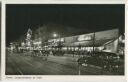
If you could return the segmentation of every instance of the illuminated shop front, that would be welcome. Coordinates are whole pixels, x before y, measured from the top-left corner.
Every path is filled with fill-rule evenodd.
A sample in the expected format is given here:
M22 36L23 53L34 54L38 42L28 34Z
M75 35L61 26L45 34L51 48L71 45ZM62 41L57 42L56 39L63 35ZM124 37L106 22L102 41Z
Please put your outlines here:
M60 38L48 40L49 46L50 46L52 47L48 49L51 50L49 49L54 50L59 50L58 47L56 47L58 44L59 43L63 45L61 49L61 50L66 51L95 51L93 50L97 51L101 51L108 52L117 53L119 47L118 46L119 40L118 29L112 29L114 30L110 30L98 32L92 33L80 35L68 37ZM122 42L124 41L122 40L121 40Z

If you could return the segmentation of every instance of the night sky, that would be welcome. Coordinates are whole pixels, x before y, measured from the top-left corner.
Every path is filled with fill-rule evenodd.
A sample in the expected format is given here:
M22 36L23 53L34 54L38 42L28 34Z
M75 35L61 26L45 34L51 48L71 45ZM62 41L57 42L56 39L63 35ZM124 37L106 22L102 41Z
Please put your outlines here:
M6 7L6 36L7 44L10 42L15 40L19 38L24 35L27 31L29 27L30 28L33 30L35 30L41 26L45 25L43 24L50 25L54 25L55 28L51 27L48 27L52 30L57 31L62 30L66 32L67 32L68 35L77 34L87 33L95 31L107 30L110 29L118 28L120 29L120 33L123 33L124 31L124 5L119 4L111 5L83 5L71 4L67 5L61 4L57 5L57 4L45 4L40 5L28 4L7 4Z

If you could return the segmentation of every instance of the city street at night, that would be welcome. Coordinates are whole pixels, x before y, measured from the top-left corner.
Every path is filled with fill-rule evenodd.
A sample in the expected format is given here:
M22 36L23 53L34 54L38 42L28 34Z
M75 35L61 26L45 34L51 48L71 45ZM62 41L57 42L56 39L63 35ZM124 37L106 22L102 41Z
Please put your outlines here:
M5 73L7 75L124 75L125 67L125 54L124 47L125 49L124 17L124 5L96 5L92 4L88 5L82 4L84 5L78 4L41 4L39 5L35 4L15 5L7 4L6 7L6 47L5 64L6 62Z
M13 75L79 75L79 72L78 66L76 60L77 62L77 57L61 56L52 56L50 55L47 60L47 62L44 58L36 57L27 56L24 54L9 54L7 58L6 73L6 74ZM107 72L103 72L100 67L96 67L91 65L86 67L84 66L83 65L80 69L81 72L80 73L82 75L100 75L102 73L108 75L112 73Z

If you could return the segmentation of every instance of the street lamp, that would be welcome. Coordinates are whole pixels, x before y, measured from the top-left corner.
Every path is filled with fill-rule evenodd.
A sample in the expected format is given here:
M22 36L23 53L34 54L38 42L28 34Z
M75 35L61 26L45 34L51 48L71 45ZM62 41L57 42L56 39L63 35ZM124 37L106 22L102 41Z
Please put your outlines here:
M55 32L53 35L54 39L55 38L58 36Z

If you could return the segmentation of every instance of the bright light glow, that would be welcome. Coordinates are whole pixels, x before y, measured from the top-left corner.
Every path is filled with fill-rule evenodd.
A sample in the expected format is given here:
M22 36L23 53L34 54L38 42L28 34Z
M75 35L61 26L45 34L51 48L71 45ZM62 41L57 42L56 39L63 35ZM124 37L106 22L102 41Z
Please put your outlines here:
M55 33L54 32L53 37L57 37L57 34Z
M78 50L78 47L76 47L75 50Z
M67 47L63 47L64 50L67 50Z
M78 37L78 41L89 40L93 39L92 38L92 36L90 35L81 35Z

